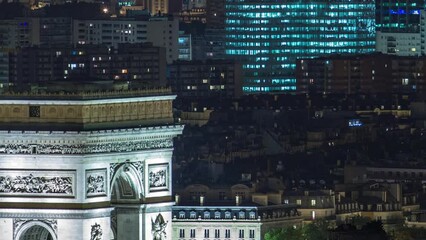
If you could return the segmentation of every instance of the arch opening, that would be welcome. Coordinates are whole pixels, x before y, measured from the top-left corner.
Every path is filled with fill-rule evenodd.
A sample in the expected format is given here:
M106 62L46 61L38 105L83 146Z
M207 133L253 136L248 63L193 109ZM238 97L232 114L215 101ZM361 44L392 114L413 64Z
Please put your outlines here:
M22 233L18 239L21 240L55 240L55 239L52 235L48 229L40 225L33 225L22 232Z
M136 169L130 164L125 164L120 167L113 178L111 186L111 203L120 203L139 202L143 195L143 190L140 178Z

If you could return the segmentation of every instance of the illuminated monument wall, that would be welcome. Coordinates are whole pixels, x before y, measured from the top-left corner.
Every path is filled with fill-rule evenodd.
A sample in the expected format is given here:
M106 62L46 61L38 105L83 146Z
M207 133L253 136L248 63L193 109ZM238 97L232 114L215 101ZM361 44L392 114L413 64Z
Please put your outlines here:
M17 240L36 239L40 240L75 239L79 240L142 239L171 239L171 161L173 146L172 138L182 131L182 125L173 125L172 110L172 101L175 97L168 88L152 91L131 91L66 94L5 94L0 99L0 193L0 235L2 240Z
M314 57L332 53L363 53L375 51L375 2L371 0L304 1L248 0L226 0L226 54L231 58L236 58L242 62L245 73L243 87L245 93L255 92L286 91L297 90L294 76L295 62L297 58Z

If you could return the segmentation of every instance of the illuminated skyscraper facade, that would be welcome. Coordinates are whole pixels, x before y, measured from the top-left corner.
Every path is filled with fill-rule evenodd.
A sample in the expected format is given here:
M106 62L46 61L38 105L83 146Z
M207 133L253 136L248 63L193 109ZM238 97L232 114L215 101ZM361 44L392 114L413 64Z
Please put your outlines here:
M310 1L287 1L283 2L274 0L226 0L225 10L226 14L226 53L228 57L236 59L243 63L244 75L243 89L244 93L280 91L296 91L296 81L294 75L294 71L297 58L306 58L320 56L332 53L365 53L374 51L375 45L375 2L370 0Z
M419 33L420 29L420 11L425 8L425 0L376 0L376 27L378 31L383 32L392 32L415 33Z

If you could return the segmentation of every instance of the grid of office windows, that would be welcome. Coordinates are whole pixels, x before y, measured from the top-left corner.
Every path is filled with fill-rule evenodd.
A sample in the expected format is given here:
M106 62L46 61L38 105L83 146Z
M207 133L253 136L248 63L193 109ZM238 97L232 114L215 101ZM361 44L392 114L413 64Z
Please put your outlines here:
M399 32L420 33L420 11L425 8L425 0L376 0L376 30L383 32Z
M295 63L296 58L309 58L334 53L365 53L375 51L375 5L373 0L300 0L279 1L273 0L226 0L226 24L225 28L226 36L226 53L228 57L236 59L243 63L244 74L243 79L243 92L250 92L290 91L297 89L294 75Z

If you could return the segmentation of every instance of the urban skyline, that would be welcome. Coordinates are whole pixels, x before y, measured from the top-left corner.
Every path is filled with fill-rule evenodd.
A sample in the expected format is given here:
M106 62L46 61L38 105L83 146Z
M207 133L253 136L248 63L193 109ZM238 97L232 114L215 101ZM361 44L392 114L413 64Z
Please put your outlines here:
M126 0L106 1L29 0L17 2L5 1L0 2L0 237L6 240L272 240L333 240L346 239L403 240L425 239L426 179L426 14L424 1L317 0L301 1L257 0Z

